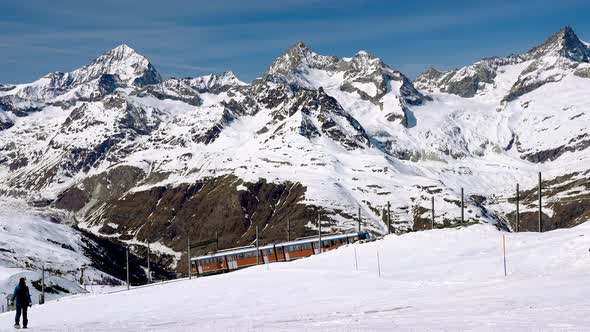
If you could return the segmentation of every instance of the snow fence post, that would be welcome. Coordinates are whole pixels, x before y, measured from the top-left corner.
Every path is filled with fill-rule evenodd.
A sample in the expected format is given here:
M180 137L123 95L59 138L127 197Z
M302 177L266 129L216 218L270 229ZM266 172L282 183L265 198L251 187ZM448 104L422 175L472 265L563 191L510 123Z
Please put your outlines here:
M506 253L505 234L503 234L503 256L504 272L505 278L507 275L506 258Z
M355 266L355 268L358 273L358 262L357 255L356 246L352 247L354 248Z

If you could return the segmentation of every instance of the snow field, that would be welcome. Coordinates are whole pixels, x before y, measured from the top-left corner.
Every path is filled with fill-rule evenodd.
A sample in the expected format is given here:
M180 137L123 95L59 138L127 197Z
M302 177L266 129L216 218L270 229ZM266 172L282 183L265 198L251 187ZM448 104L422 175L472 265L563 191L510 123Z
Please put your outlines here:
M40 331L252 331L308 331L408 330L515 331L563 330L583 331L590 323L587 309L590 304L590 291L586 281L590 268L590 222L574 228L540 234L532 233L506 233L507 247L508 277L504 277L502 263L502 233L487 224L458 229L448 229L389 236L371 243L351 245L317 256L293 262L264 265L231 273L141 288L126 292L98 295L80 295L35 307L30 311L31 326ZM0 318L0 326L11 326L13 314L2 314ZM381 278L377 270L377 251L380 257ZM358 260L358 272L354 263L355 249Z

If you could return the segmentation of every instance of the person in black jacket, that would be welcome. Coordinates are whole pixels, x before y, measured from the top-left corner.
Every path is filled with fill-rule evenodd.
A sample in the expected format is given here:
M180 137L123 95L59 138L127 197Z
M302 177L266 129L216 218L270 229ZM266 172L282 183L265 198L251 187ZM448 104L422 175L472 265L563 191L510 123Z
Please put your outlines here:
M18 328L20 327L19 322L20 322L21 312L23 317L23 328L27 329L28 321L27 312L27 308L32 306L32 304L28 286L26 284L26 278L20 278L19 283L16 287L12 296L12 303L16 305L15 327Z

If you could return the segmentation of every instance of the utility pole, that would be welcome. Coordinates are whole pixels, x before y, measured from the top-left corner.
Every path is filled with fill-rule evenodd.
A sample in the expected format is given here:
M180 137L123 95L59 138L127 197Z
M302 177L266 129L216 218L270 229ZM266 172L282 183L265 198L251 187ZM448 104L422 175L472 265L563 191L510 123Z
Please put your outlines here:
M259 229L257 225L256 227L256 263L258 266L259 262Z
M151 277L150 260L150 244L151 243L147 242L147 264L148 276L147 280L148 284L151 284Z
M431 218L432 216L431 225L431 229L434 229L435 216L434 203L434 196L432 196L431 201L431 206L432 204L431 211Z
M127 286L127 290L131 289L130 288L130 281L129 264L129 245L127 245L126 252L126 272Z
M290 219L291 218L287 217L287 241L290 242Z
M358 210L358 232L360 236L361 230L361 209L359 205Z
M318 227L319 245L319 253L322 253L322 240L321 223L321 218L319 210L318 213Z
M387 205L387 213L388 229L388 234L391 234L391 218L390 207L390 203L388 200Z
M464 224L464 188L461 188L461 224Z
M188 271L188 275L190 281L192 278L191 254L190 249L190 237L188 237L187 240L187 255Z
M520 230L520 212L518 211L520 208L520 189L518 183L516 185L516 232L517 234Z
M539 172L538 175L538 203L539 207L538 216L538 231L541 232L542 232L542 183L541 172Z

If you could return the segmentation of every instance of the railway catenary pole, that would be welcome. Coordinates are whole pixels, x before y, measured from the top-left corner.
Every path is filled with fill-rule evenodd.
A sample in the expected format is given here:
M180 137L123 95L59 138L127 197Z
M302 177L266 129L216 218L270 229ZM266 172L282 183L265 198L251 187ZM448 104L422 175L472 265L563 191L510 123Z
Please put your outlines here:
M432 196L431 201L431 206L432 204L431 211L431 218L432 216L431 225L431 229L434 229L435 216L434 201L434 196Z
M520 211L519 213L520 205L520 189L518 183L516 185L516 232L517 234L520 230Z
M147 270L148 274L147 279L148 284L152 283L151 282L151 277L150 260L150 244L148 240L147 245Z
M391 234L391 216L390 207L391 205L389 201L387 203L387 214L388 230L388 234Z
M290 242L290 219L291 218L287 217L287 241Z
M259 229L257 225L256 228L256 264L259 265Z
M319 210L318 212L318 229L319 245L318 249L319 247L318 253L322 253L322 240L321 223L321 215Z
M129 245L127 245L126 250L126 272L127 290L131 289L130 288L130 280L129 263Z
M360 237L361 229L361 208L359 205L358 210L358 231Z
M190 237L188 237L187 240L187 254L188 272L188 277L190 281L192 279L191 262L190 242Z
M539 172L538 175L538 210L539 208L538 215L538 231L542 233L542 183L541 172Z
M461 188L461 224L464 224L464 188Z

